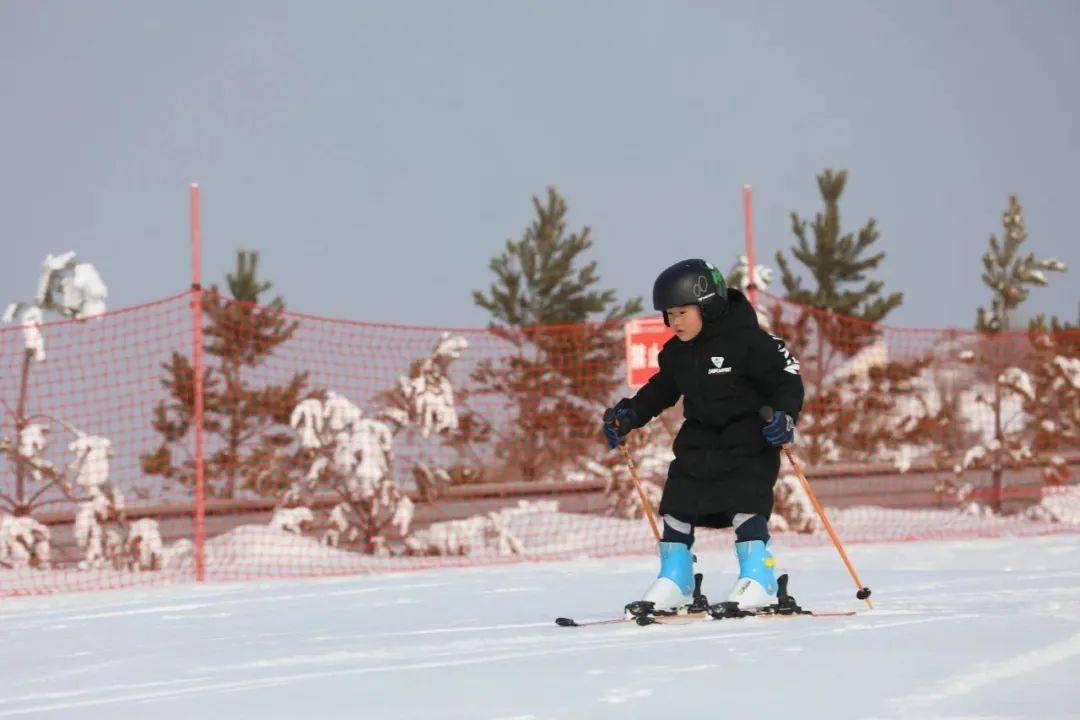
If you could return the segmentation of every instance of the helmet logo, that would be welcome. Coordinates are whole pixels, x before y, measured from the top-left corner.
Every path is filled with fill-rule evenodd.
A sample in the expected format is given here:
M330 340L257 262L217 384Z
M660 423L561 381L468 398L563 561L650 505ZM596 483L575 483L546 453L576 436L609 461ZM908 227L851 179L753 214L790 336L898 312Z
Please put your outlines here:
M696 298L699 298L708 292L708 279L704 275L699 275L694 284L692 290Z

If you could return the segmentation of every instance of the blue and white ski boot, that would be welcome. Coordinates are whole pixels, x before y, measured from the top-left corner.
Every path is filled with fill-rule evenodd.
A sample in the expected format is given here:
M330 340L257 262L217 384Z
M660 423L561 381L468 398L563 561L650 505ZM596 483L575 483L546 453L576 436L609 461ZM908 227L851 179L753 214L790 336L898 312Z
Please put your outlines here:
M739 563L739 576L728 598L728 602L737 602L740 610L751 610L776 604L778 587L775 570L776 561L767 544L760 540L735 542L735 550Z
M672 610L691 604L694 600L695 579L693 569L693 557L688 546L680 542L659 542L658 546L661 566L657 577L643 595L642 602L652 602L655 610Z

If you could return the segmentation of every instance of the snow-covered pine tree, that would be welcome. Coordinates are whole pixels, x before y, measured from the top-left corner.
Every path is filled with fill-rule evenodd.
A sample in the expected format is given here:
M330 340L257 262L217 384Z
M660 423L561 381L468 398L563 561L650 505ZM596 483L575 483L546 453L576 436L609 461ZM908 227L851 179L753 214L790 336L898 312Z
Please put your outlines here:
M411 362L407 373L373 399L377 411L369 417L345 396L332 390L313 391L293 408L289 421L299 441L294 463L307 472L284 493L275 515L281 528L300 533L315 529L315 516L310 507L315 495L330 492L336 501L322 525L329 527L321 538L327 545L358 549L366 554L392 554L391 539L408 540L412 530L414 504L401 483L410 473L396 464L393 446L398 433L414 431L424 445L450 437L459 424L455 391L450 378L450 365L468 349L467 339L443 332L428 355ZM424 498L432 499L451 478L447 472L432 461L418 459L410 472Z
M592 431L603 407L609 404L622 379L622 357L624 350L621 321L641 311L641 299L618 303L614 290L595 290L599 279L596 261L582 263L582 254L592 246L589 227L567 234L567 203L553 187L548 189L546 203L533 196L536 218L518 241L508 240L504 251L489 263L497 278L487 292L474 291L474 302L492 315L491 332L511 344L513 352L499 359L480 361L473 374L473 394L497 396L499 405L510 407L510 421L492 424L496 453L515 479L540 480L596 450L599 433Z
M123 495L109 481L109 460L112 455L111 443L107 438L86 434L63 419L33 412L30 406L31 372L34 364L47 362L46 342L40 327L47 312L78 320L86 320L104 314L107 288L93 264L76 261L75 252L46 256L34 301L10 304L2 317L5 322L17 321L23 326L24 350L17 402L14 409L4 403L15 431L12 438L0 438L0 454L5 455L14 467L15 485L11 495L0 493L0 513L6 510L13 516L0 519L0 565L18 566L22 563L47 568L51 557L51 532L31 515L48 504L67 502L77 504L76 540L80 526L96 532L99 541L106 536L118 539L106 554L102 541L96 545L79 541L79 546L90 556L119 561L123 551ZM67 447L74 457L66 467L47 458L50 441L61 429L70 432L74 439ZM92 506L91 519L86 521L87 512Z
M994 512L1001 513L1005 472L1008 467L1017 467L1032 458L1032 433L1025 423L1012 423L1004 415L1005 403L1011 398L1026 407L1029 418L1040 414L1035 407L1048 399L1037 395L1029 373L1013 362L1020 360L1007 352L984 352L980 365L992 390L990 394L980 394L976 399L993 413L993 438L968 450L957 467L959 473L970 467L988 467L991 473L992 491L991 505ZM977 309L976 330L987 334L990 342L992 335L1010 330L1011 314L1029 297L1031 287L1047 285L1046 272L1063 272L1065 264L1055 259L1038 260L1032 252L1022 256L1019 250L1028 237L1021 205L1015 195L1010 195L1008 208L1003 214L1003 232L1001 240L991 233L989 240L990 249L982 256L983 271L982 278L991 291L990 307ZM984 347L994 347L988 342ZM1041 333L1033 332L1033 338Z
M284 316L284 301L278 296L261 306L260 302L273 285L258 280L258 253L239 251L235 271L226 277L231 298L222 294L215 285L203 295L205 350L208 360L204 378L204 428L213 449L204 462L207 494L230 499L242 490L271 496L288 488L294 435L289 429L290 414L304 394L308 373L298 371L284 384L254 385L245 375L265 361L277 347L291 338L298 325ZM140 458L144 473L169 478L189 488L194 486L194 461L180 450L191 428L194 405L194 372L189 358L175 351L169 362L163 364L165 375L162 382L170 397L156 406L152 427L162 437L158 448Z
M983 269L982 280L991 290L991 300L989 309L981 307L977 310L976 329L981 332L990 333L1010 331L1010 314L1029 297L1031 286L1045 286L1048 282L1045 272L1063 272L1066 268L1064 263L1052 258L1040 260L1031 253L1019 255L1020 247L1028 238L1022 208L1016 195L1010 195L1008 208L1003 215L1003 232L1001 241L992 233L989 239L990 248L982 257Z

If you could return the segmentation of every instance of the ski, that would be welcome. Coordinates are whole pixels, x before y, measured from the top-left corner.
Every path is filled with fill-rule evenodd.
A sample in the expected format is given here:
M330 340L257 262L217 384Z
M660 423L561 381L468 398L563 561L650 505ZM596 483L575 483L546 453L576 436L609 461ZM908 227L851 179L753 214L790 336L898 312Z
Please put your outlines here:
M741 615L723 615L717 616L707 613L678 613L657 615L653 614L627 617L587 620L577 620L567 617L555 618L556 625L563 627L586 627L598 625L625 624L649 625L654 624L685 624L692 621L706 619L777 618L814 617L846 617L858 615L857 610L843 611L837 610L819 611L815 610L809 611L805 610L800 613L791 613L787 614L772 612L742 611Z
M673 618L677 617L688 618L706 617L709 610L708 600L701 592L703 576L700 572L694 575L695 583L692 603L676 610L655 610L653 603L646 601L635 601L626 605L624 609L624 616L620 618L580 621L565 617L558 617L555 621L559 627L581 627L594 625L613 624L632 622L639 624L650 624L646 618L657 617Z
M695 577L694 601L690 605L674 610L656 610L650 601L634 601L625 606L624 617L581 621L566 617L555 618L556 625L562 627L581 627L610 624L631 623L643 626L654 624L680 624L699 619L777 618L806 616L817 617L840 617L856 615L856 611L822 611L804 610L787 591L788 575L781 575L778 579L777 604L747 611L740 609L737 602L723 602L710 605L701 591L702 576L698 573Z

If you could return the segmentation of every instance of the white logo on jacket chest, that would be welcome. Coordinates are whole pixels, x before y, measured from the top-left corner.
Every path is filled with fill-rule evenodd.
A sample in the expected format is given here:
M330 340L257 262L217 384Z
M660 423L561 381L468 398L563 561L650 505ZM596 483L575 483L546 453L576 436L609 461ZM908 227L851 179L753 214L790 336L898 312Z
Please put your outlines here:
M708 370L708 374L713 375L711 374L728 373L733 369L730 367L724 367L724 357L720 356L713 356L711 359L715 367Z

